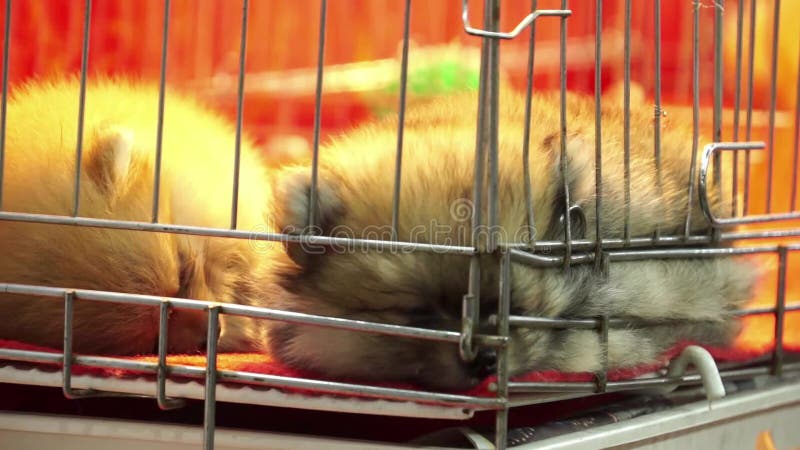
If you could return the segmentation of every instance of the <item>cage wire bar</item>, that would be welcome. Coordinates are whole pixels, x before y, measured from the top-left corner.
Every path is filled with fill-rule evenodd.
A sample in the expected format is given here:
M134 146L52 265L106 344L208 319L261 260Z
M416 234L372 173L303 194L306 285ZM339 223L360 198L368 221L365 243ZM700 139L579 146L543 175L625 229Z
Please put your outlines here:
M755 1L750 1L749 19L748 62L747 109L745 131L745 141L751 141L754 86L754 66L755 44L756 12L757 10ZM745 155L744 190L743 201L743 215L747 215L749 211L750 184L751 166L751 152L746 150Z
M742 4L737 9L736 43L735 78L734 108L733 113L733 142L739 142L740 122L741 92L742 72L743 23L744 17L744 8ZM736 217L739 213L738 208L739 176L739 168L740 154L735 152L733 156L732 179L732 194L731 217Z
M531 0L531 11L511 32L499 32L500 0L484 0L483 28L473 28L469 21L468 0L462 0L464 32L482 38L476 138L472 244L468 246L438 245L400 241L398 228L411 6L411 0L405 0L391 240L376 240L247 231L237 229L238 173L242 126L249 0L243 0L237 95L235 162L230 230L157 223L160 168L156 163L152 223L79 217L80 169L92 1L85 0L82 44L74 203L71 217L0 211L0 220L326 245L359 245L375 250L438 252L471 258L468 291L462 301L462 331L445 331L187 299L0 282L0 293L46 297L64 302L64 342L61 354L0 348L0 359L62 365L63 393L68 398L125 395L72 388L73 366L125 369L156 375L156 402L162 410L181 406L185 401L167 396L166 381L169 375L203 380L205 392L203 446L213 449L217 382L244 382L287 389L311 389L326 393L440 404L464 408L496 409L495 447L502 450L506 446L510 394L540 392L599 393L703 383L700 373L668 373L635 380L609 381L607 375L608 330L632 325L626 320L612 317L580 318L548 318L511 315L510 302L513 263L567 269L574 264L593 264L599 269L612 262L660 258L709 258L770 253L778 258L778 283L775 307L738 310L736 316L771 314L775 317L775 347L769 364L756 367L735 367L719 372L723 380L800 371L800 362L785 363L783 333L786 312L800 311L799 299L786 299L789 253L800 252L800 244L738 247L684 248L680 246L715 244L713 235L691 235L691 213L687 214L683 236L630 237L630 209L626 204L625 231L621 240L601 236L602 159L600 110L601 98L602 0L595 2L595 128L596 240L573 235L568 185L564 212L565 234L563 240L536 240L530 181L529 143L534 71L536 20L541 17L560 17L560 171L566 170L566 29L571 11L564 0L559 10L538 10L537 0ZM496 348L498 358L494 397L482 397L222 370L216 367L219 317L226 314L385 335L452 343L466 361L475 358L480 347ZM722 29L721 2L715 10L714 75L714 142L704 147L700 168L692 157L692 179L698 176L698 193L703 213L717 230L718 241L800 236L800 229L724 232L726 226L800 218L800 212L772 213L769 205L766 214L749 216L750 153L766 144L750 141L752 128L755 9L752 2L750 13L745 141L738 141L739 94L743 27L743 7L737 20L737 64L733 143L721 141L721 43ZM498 129L499 41L518 37L530 26L523 151L526 212L529 230L527 242L502 244L495 235L498 210ZM588 382L522 382L509 380L507 348L511 327L566 328L596 330L602 346L602 369ZM78 355L72 353L72 318L75 301L124 303L159 307L158 361L153 363L109 357ZM168 315L172 308L206 311L208 324L207 364L205 368L167 363ZM738 170L738 153L745 152L743 213L729 219L717 218L708 206L709 170L720 171L720 151L734 151L734 171ZM478 334L480 255L493 255L500 263L499 296L494 335ZM313 141L313 157L308 224L312 230L317 220L317 178L327 6L327 0L321 0L318 45ZM626 0L624 53L625 151L625 196L630 199L630 115L631 0ZM12 0L7 0L5 12L0 137L0 210L2 198ZM693 157L699 149L699 3L693 11ZM157 156L160 161L167 62L170 0L165 0L160 79ZM654 153L660 186L661 48L656 38ZM772 167L775 105L777 30L773 37L771 101L769 132L770 171ZM800 123L800 89L795 117L794 161L796 166ZM655 0L654 28L660 36L661 1ZM796 208L797 166L793 171L791 210ZM688 185L689 207L695 193L692 180ZM780 5L775 4L774 17L777 26ZM538 254L543 249L554 251L555 255ZM490 233L479 232L486 225Z
M161 60L159 82L159 91L157 125L156 148L154 169L152 217L152 222L157 223L159 219L159 206L160 192L163 134L166 82L168 41L169 33L170 0L164 0L164 6L162 34Z
M84 7L83 31L81 59L79 100L77 122L77 136L75 164L75 181L73 207L73 217L79 216L80 200L80 185L82 154L84 127L85 99L88 66L92 0L85 0Z

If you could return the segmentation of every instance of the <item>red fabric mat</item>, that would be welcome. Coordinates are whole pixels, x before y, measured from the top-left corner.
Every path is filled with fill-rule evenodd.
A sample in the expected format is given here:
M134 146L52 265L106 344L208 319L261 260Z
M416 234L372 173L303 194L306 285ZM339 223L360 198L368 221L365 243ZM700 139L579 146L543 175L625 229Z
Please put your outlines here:
M752 316L745 320L745 327L734 348L709 348L710 353L714 356L718 363L729 362L742 362L769 354L775 347L770 343L764 343L773 336L770 325L775 322L771 315ZM315 374L302 371L287 366L264 354L248 353L224 353L218 355L217 366L219 370L227 370L249 372L261 374L318 379L325 379ZM607 378L612 381L629 379L658 370L691 342L684 342L662 355L662 359L654 364L610 371ZM592 381L593 375L589 373L563 373L552 371L534 371L524 375L515 377L515 381ZM786 314L786 323L784 337L784 347L786 352L800 352L800 312L791 312ZM76 365L72 368L75 375L91 375L109 377L125 378L141 376L146 374L130 370L101 368ZM206 360L205 355L170 355L167 359L168 364L196 366L204 367ZM59 353L58 349L45 348L14 341L0 340L0 347L5 348ZM494 396L488 387L496 378L490 377L476 387L464 394L483 396ZM404 383L369 383L373 385L410 389L419 389L413 385ZM124 359L151 362L157 362L157 356L145 355L133 357L121 357ZM56 364L42 364L42 366L56 367ZM351 382L353 380L334 380L338 381ZM292 389L294 393L300 390ZM311 393L303 389L304 393Z

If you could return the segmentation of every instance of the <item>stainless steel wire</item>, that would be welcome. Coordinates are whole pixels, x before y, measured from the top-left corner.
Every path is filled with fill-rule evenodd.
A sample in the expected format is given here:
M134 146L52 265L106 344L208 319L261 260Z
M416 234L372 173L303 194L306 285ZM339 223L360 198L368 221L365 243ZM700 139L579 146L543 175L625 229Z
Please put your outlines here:
M208 321L207 326L207 355L205 369L205 384L203 434L203 444L205 450L214 450L214 443L216 416L216 390L218 373L217 368L217 344L220 308L217 304L207 308Z
M161 61L159 87L156 148L154 171L154 183L152 213L152 222L157 223L159 219L159 204L161 175L163 132L166 82L168 55L168 44L170 16L170 0L164 0L164 6L162 36Z
M237 102L236 125L234 155L233 182L231 208L230 229L237 229L240 176L242 129L243 116L245 75L246 63L249 5L249 0L243 0L242 7L242 19L240 40L237 91Z
M171 306L169 300L164 300L159 306L159 324L158 347L157 391L156 398L158 407L163 410L175 409L184 406L186 402L181 399L171 399L166 397L166 383L169 373L169 369L167 365L168 341L168 328L169 315Z
M737 7L736 50L735 73L735 84L733 120L733 142L739 142L740 120L741 94L742 68L743 25L744 13L744 5L740 3ZM739 166L740 154L736 153L733 157L732 194L731 216L735 217L738 213Z
M527 74L527 80L525 98L525 118L522 147L523 151L523 167L524 189L528 234L526 241L532 243L536 240L536 232L534 211L532 198L533 194L530 175L530 138L532 103L532 99L534 84L535 41L536 31L536 23L535 21L530 24L530 31L528 51ZM537 8L538 0L531 0L531 12L534 13Z
M399 88L398 125L395 167L393 200L392 209L392 240L398 240L399 215L402 171L403 145L406 104L407 87L408 67L409 37L411 9L411 0L406 0L405 9L403 31L403 43L401 61L400 83Z
M754 93L754 65L756 29L756 1L750 1L748 53L748 64L747 109L745 131L745 140L750 142L752 130L752 121ZM751 153L748 149L745 153L744 189L743 200L743 215L747 215L749 211L750 185L751 169Z
M321 0L320 7L320 18L318 42L317 69L316 79L314 115L311 178L309 190L308 227L305 231L313 233L315 225L317 225L318 203L317 196L319 152L321 119L321 111L323 80L323 74L326 31L327 9L327 0Z
M603 195L602 180L602 76L602 34L603 4L602 0L596 0L595 23L595 77L594 81L595 97L595 217L595 254L601 255L603 250L602 215L602 199ZM599 272L602 269L601 264L602 258L596 258L595 270Z
M692 226L691 220L694 190L694 183L696 172L696 165L699 136L699 127L700 69L699 46L699 3L693 8L692 47L692 53L693 57L692 70L693 74L692 79L692 114L693 118L692 135L692 150L691 157L690 174L688 182L687 209L684 225L684 235L687 240L691 236Z
M560 171L563 185L564 203L564 238L565 248L564 269L568 270L571 263L572 220L570 212L571 206L569 181L568 177L567 132L567 53L566 49L567 45L567 16L562 16L560 20L560 56L559 58L560 64ZM568 0L562 0L561 5L562 10L567 10L568 6Z
M79 100L77 122L77 136L75 166L75 176L73 206L72 216L79 216L80 200L80 184L83 143L85 104L88 64L92 0L85 0L84 6L83 29L79 95Z
M713 98L713 129L712 138L714 142L722 142L722 120L723 88L723 52L722 54L724 20L723 22L724 0L715 0L714 5L714 40L713 44L714 52L714 60L713 67L714 71ZM718 196L722 198L722 154L716 154L714 162L713 175L715 188Z
M661 58L661 42L662 38L661 23L661 0L654 0L654 58L655 62L654 75L654 144L654 159L656 175L656 185L660 198L662 195L662 189L663 185L662 180L661 157L661 128L662 106L661 67L662 63ZM659 240L661 232L660 226L657 225L655 231L655 239Z
M630 94L631 72L631 0L625 0L624 10L624 59L623 63L624 67L623 95L624 109L623 125L624 179L624 220L623 235L625 242L629 241L631 237L630 230L630 214L631 216L630 203L631 176L630 169Z
M505 448L507 440L509 407L507 402L508 398L508 386L509 372L508 349L504 347L497 350L497 380L495 384L495 392L499 400L503 401L503 407L496 411L496 428L495 448ZM500 258L500 268L499 297L497 317L497 335L505 338L509 337L509 319L511 308L511 291L512 281L511 260L509 252L504 252Z

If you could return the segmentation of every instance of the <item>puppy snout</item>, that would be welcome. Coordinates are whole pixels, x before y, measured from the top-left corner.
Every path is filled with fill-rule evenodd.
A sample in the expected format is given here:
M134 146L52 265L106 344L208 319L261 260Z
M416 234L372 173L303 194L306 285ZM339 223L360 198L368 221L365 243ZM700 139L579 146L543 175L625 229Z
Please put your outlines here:
M470 365L470 367L475 376L479 378L484 378L496 372L497 366L497 353L495 349L491 348L484 348L479 350L475 360Z
M168 341L168 351L171 353L192 354L206 352L208 343L207 338L207 319L205 313L200 311L176 310L169 320ZM219 324L216 335L219 336Z

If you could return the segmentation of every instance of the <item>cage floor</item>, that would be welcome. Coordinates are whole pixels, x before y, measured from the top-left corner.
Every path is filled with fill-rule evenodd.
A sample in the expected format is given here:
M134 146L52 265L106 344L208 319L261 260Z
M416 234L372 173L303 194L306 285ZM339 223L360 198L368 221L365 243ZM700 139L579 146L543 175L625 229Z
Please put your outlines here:
M448 419L468 419L477 411L492 409L493 405L479 405L454 402L446 405L435 401L393 398L387 395L363 394L344 395L321 389L275 387L263 382L223 382L218 384L216 395L217 401L249 404L380 415ZM148 396L156 396L155 375L130 370L74 365L73 369L72 388ZM63 382L60 363L33 363L16 360L4 360L0 356L0 382L5 383L60 387ZM283 366L265 355L251 354L219 354L217 361L218 370L222 370L283 377L314 379L313 375L297 371ZM169 396L192 399L204 399L203 378L171 377L167 380L165 393ZM757 350L709 349L720 364L751 361L755 358L768 359L772 348ZM611 381L645 377L657 372L668 361L679 353L683 345L664 355L663 361L654 365L610 372L607 377ZM547 382L552 381L571 382L592 381L594 375L586 373L569 374L539 371L516 377L515 381ZM584 395L587 393L560 393L515 394L508 400L512 406L539 403ZM167 364L202 367L206 364L204 355L169 355ZM489 398L494 397L491 387L494 379L490 377L472 391L453 394L464 397ZM37 347L17 342L0 340L0 349L27 350L58 354L60 350ZM419 392L419 387L405 384L379 383L377 387L385 387ZM783 347L789 357L800 351L800 342L787 342ZM143 356L124 359L151 363L158 361L156 356Z

